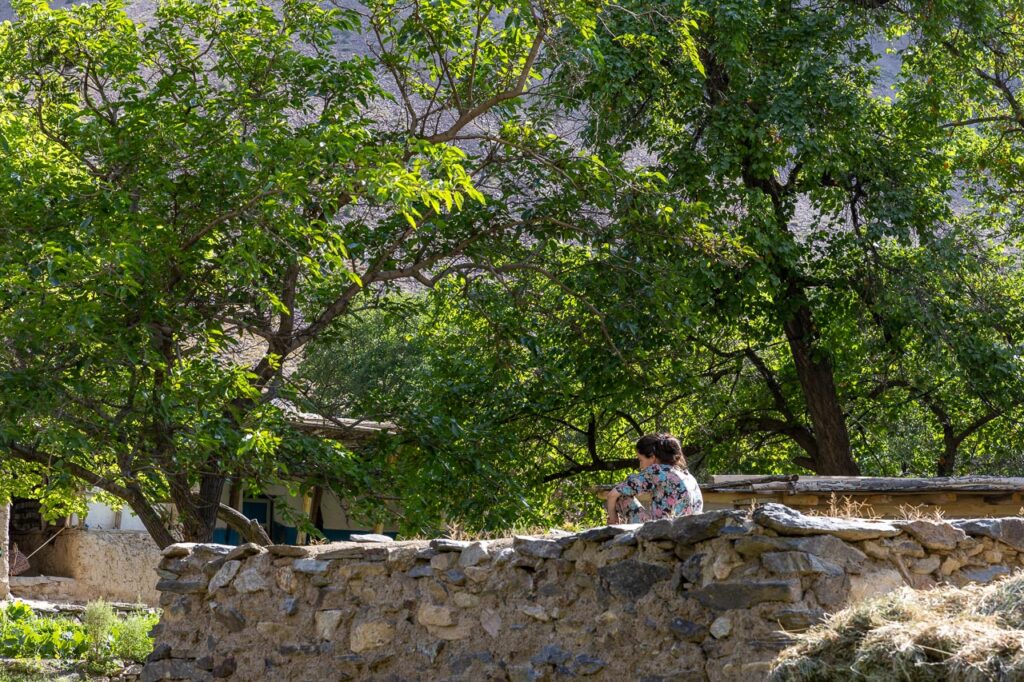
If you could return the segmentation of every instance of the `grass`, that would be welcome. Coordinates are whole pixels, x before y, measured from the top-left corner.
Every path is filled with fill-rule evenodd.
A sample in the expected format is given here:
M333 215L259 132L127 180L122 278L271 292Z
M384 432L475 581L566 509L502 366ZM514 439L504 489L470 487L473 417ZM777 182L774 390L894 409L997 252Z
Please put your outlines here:
M1018 574L987 585L917 591L907 588L851 607L835 614L825 623L797 636L797 644L783 652L777 660L771 678L772 682L815 682L856 680L860 682L988 682L992 680L1024 680L1024 574Z

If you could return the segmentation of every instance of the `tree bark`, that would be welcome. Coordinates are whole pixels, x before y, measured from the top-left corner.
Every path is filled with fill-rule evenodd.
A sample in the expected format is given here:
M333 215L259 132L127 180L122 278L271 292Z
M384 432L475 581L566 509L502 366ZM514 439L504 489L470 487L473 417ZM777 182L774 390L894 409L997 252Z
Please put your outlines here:
M798 286L790 286L790 300L798 301L796 309L783 325L801 387L804 395L817 444L817 452L813 462L815 474L853 476L859 475L859 470L852 457L849 437L844 414L837 396L831 359L824 353L815 348L816 333L809 304L803 291Z

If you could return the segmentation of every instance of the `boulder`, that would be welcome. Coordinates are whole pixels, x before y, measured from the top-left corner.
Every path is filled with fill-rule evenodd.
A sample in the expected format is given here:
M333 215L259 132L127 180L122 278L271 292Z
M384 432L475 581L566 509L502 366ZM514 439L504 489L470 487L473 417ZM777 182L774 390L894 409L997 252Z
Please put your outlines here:
M753 520L760 525L775 531L781 535L802 536L811 535L832 535L843 540L852 541L868 540L883 537L891 537L899 534L899 530L891 524L883 522L826 517L808 516L783 505L775 503L769 503L757 508L753 514Z

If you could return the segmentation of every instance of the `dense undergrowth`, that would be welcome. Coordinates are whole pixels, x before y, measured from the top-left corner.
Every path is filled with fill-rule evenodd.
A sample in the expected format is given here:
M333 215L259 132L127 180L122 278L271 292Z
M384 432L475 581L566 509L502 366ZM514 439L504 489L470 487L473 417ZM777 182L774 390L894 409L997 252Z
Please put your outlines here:
M979 682L1024 680L1024 573L985 585L974 585L961 588L947 587L926 591L916 591L908 588L852 606L831 616L825 623L797 636L798 642L781 654L770 677L773 682L838 682L856 680L860 682Z

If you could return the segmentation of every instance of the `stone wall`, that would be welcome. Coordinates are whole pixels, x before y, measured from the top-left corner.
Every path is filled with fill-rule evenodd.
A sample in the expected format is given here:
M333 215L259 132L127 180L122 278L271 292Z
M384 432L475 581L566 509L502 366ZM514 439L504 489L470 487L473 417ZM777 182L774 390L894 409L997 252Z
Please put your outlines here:
M774 503L750 512L722 511L635 526L606 526L579 533L483 542L349 542L315 547L175 545L166 549L159 570L163 616L154 653L144 670L143 679L236 680L543 680L573 677L616 680L762 680L776 654L790 642L790 632L802 630L849 602L907 585L922 589L943 581L958 584L995 579L1024 564L1024 518L986 519L957 522L868 522L805 516Z
M153 567L160 561L160 551L147 532L141 531L66 528L54 539L43 547L43 542L53 536L53 531L18 536L25 543L23 549L27 554L41 547L31 559L34 574L71 578L75 580L61 586L62 594L73 600L84 602L100 598L110 601L139 602L155 606L159 599ZM23 596L32 596L30 587L22 586ZM40 593L37 597L46 598L46 594Z

